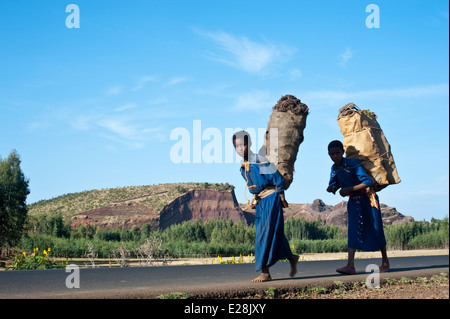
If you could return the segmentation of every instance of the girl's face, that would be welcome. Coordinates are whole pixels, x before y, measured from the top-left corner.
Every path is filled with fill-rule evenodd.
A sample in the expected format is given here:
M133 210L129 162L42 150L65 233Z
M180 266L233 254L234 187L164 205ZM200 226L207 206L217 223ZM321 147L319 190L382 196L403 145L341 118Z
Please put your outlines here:
M329 155L332 160L335 164L340 165L342 161L344 152L340 147L334 147L329 150Z
M248 145L244 143L244 139L236 139L235 142L235 149L239 156L240 156L244 158L245 153L246 154L248 154Z

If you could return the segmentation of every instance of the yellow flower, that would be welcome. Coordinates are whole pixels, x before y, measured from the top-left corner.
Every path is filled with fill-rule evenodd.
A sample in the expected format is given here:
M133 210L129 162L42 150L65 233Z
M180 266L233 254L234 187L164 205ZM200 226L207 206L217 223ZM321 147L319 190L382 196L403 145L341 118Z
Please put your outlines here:
M26 252L23 252L23 256L26 257Z
M50 252L51 250L50 246L47 251Z
M46 258L48 255L47 251L45 250L44 249L43 253Z
M217 257L220 263L222 263L222 257L221 259L220 255Z

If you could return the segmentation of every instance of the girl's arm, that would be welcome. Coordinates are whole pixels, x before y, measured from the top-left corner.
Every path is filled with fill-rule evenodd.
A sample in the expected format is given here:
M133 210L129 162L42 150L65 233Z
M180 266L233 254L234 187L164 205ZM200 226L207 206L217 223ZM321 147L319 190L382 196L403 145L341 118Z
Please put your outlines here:
M368 187L370 187L371 186L363 183L361 183L359 184L354 186L343 188L339 191L340 195L344 197L349 195L352 192L359 191L364 189Z
M282 205L285 208L287 208L289 205L285 198L285 194L284 191L279 193L281 199Z

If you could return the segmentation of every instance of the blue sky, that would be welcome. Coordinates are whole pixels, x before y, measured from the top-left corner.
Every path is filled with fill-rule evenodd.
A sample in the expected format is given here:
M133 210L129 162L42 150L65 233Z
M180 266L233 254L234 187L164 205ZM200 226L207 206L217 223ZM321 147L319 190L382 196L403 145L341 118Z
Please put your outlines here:
M235 185L238 202L245 202L244 182L239 173L239 164L225 162L232 146L225 133L227 128L266 128L273 104L284 94L293 94L309 106L310 112L296 164L295 180L285 196L290 203L310 203L318 197L331 206L344 199L326 192L331 164L326 148L329 141L342 138L336 119L339 108L350 102L374 112L390 144L402 183L388 187L379 193L380 201L417 220L448 217L449 199L449 42L449 10L447 1L260 1L132 1L42 0L38 1L2 0L0 4L0 155L5 158L13 148L22 156L22 167L30 182L29 203L69 193L101 188L180 182L226 182ZM175 163L169 154L178 140L169 138L176 128L184 128L189 134L190 163ZM201 157L200 163L193 163L196 150L204 151L212 140L221 144L222 155L212 164ZM66 6L73 3L79 7L80 28L68 28ZM366 7L373 3L379 7L379 28L368 28ZM196 138L194 123L201 123L200 133L208 135L211 130L220 134L203 140Z

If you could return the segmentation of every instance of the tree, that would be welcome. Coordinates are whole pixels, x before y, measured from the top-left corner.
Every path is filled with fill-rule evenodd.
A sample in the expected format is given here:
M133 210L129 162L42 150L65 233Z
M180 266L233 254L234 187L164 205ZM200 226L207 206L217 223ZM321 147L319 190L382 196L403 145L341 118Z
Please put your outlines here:
M3 160L0 157L0 248L7 246L12 247L20 240L23 228L27 215L27 209L26 200L27 196L30 192L29 187L29 181L24 175L20 167L21 162L20 157L15 149L10 154L7 159Z

